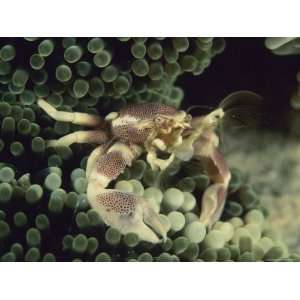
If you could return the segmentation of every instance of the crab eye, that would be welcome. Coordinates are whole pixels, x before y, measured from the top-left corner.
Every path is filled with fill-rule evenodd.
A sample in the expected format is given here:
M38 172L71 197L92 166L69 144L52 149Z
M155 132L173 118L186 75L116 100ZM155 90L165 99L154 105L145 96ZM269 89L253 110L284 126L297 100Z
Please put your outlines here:
M186 123L187 122L190 122L192 120L192 116L189 114L187 114L185 118Z
M157 117L156 116L155 121L157 124L162 124L163 122L163 118L161 117Z

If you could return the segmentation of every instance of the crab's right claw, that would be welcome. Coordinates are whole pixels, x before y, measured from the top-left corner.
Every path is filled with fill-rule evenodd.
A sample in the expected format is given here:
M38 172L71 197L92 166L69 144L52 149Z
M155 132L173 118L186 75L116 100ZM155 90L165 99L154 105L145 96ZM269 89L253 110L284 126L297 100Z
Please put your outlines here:
M207 173L209 177L214 183L206 189L203 195L202 200L202 205L201 210L200 221L204 223L210 227L219 220L223 211L226 199L227 191L229 183L231 178L231 174L226 162L223 156L220 151L216 148L212 146L209 156L205 157L202 157L202 161L205 167ZM204 149L201 150L204 151Z
M106 190L95 197L90 194L91 204L98 212L100 216L106 224L118 230L123 234L132 233L136 233L141 240L156 244L162 241L166 240L167 230L161 221L159 216L149 205L144 199L129 193L113 190ZM160 234L161 238L158 237Z

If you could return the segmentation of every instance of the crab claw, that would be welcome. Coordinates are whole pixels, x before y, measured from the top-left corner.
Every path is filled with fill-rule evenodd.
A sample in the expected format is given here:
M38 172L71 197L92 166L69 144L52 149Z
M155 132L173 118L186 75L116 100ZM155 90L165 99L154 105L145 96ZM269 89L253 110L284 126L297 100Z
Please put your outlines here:
M157 156L156 152L152 151L147 154L147 161L150 165L152 170L164 170L171 165L172 162L174 161L175 157L174 153L170 153L172 154L166 159L161 159L157 158Z
M209 177L213 184L206 189L203 195L202 200L202 206L201 210L200 221L204 223L210 227L219 219L223 211L226 199L227 191L229 183L231 178L231 174L228 166L222 154L216 146L217 142L216 135L212 132L208 132L206 136L204 136L195 143L195 150L198 156L197 158L201 161Z
M156 244L166 240L167 229L165 228L158 215L143 198L133 195L134 194L113 190L106 190L96 196L93 192L88 190L88 196L91 201L90 202L93 208L97 210L100 216L107 225L117 229L121 234L136 233L141 240Z
M201 210L200 221L210 227L219 220L224 208L227 190L227 186L223 185L225 184L220 184L216 183L206 189L203 196L202 205Z

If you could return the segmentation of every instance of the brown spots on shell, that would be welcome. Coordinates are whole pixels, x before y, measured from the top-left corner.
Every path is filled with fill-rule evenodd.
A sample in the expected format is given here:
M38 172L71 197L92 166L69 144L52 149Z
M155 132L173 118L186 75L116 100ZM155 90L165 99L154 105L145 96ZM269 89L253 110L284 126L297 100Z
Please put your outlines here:
M147 103L143 104L140 104L130 105L126 108L120 112L120 116L123 116L128 115L136 117L140 119L144 119L153 118L159 114L170 115L176 114L177 110L173 107L168 106L163 104L155 103Z
M134 127L129 124L127 125L123 125L117 126L113 128L114 135L119 137L120 138L125 141L131 141L129 142L141 144L145 142L151 131L151 129L149 128L138 128Z
M108 192L100 194L97 197L97 201L106 208L107 211L118 213L122 215L127 215L134 212L137 202L137 198L133 195L128 193L117 191L111 191L113 192Z
M100 158L97 162L97 171L107 177L111 179L113 179L117 178L120 173L125 169L126 165L126 160L123 156L121 152L117 151L111 151L106 154Z
M149 128L134 128L130 127L128 131L129 141L131 141L135 143L144 143L147 139L150 133L151 133L151 129Z
M128 134L129 125L125 124L123 125L114 126L113 128L112 128L114 136L116 136L122 139L123 140L124 140L128 141L129 139L129 132Z

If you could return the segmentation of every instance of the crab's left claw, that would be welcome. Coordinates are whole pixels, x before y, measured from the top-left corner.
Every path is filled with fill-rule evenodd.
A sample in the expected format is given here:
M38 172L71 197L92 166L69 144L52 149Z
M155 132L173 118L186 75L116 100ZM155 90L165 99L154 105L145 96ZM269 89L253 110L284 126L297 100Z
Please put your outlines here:
M127 192L110 189L106 189L110 182L118 177L124 170L127 165L131 165L132 161L141 154L141 150L139 146L125 144L118 142L106 149L104 144L96 148L89 157L87 164L87 175L88 179L87 196L90 204L98 213L102 219L107 225L117 229L121 234L136 233L141 240L153 243L158 243L166 239L167 229L164 225L158 213L153 210L145 199L139 196Z
M89 184L88 195L92 207L95 209L106 224L120 231L121 234L136 233L141 240L156 244L162 241L165 241L167 237L167 229L161 221L158 213L156 213L144 199L130 193L113 190L106 190L99 193Z

